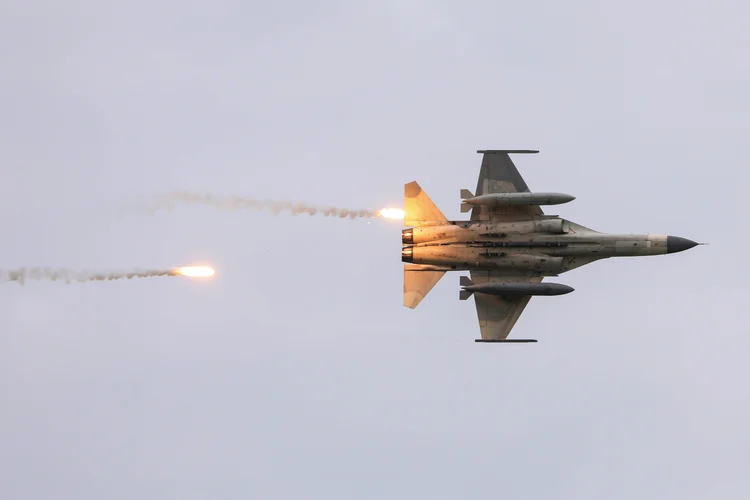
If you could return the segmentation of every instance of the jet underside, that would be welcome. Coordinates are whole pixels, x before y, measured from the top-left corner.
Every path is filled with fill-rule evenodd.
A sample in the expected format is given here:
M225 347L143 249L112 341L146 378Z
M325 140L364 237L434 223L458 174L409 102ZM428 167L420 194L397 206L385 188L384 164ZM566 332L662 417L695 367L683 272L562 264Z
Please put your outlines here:
M461 276L460 300L474 297L482 336L478 341L493 342L511 341L507 337L531 297L537 295L561 295L574 291L566 285L541 282L546 277L553 277L595 261L612 257L657 255L677 252L696 246L695 242L682 238L664 235L612 234L601 233L555 215L545 215L540 205L556 205L572 201L575 197L562 193L532 193L510 159L509 153L533 153L537 151L479 151L484 154L476 191L461 190L462 212L471 211L470 221L448 221L416 181L405 185L405 228L402 232L402 260L404 264L404 306L415 308L447 271L469 271L472 277Z

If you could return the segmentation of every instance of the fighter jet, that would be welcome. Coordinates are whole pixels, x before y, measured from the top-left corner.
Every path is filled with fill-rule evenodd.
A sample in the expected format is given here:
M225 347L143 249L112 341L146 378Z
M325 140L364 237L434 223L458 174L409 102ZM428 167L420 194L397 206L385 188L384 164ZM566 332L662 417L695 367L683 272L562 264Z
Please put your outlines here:
M415 309L447 271L469 271L470 277L460 276L459 300L466 300L474 296L481 334L477 342L537 342L533 339L511 339L507 338L532 296L556 296L572 292L573 288L563 284L542 282L545 277L554 277L598 260L614 257L660 255L681 252L700 244L685 238L665 235L604 234L555 215L545 215L541 206L564 204L576 198L565 193L531 192L509 155L515 153L538 154L538 150L479 150L483 155L476 191L472 193L466 189L461 190L461 213L471 212L469 221L449 221L416 181L406 184L404 196L405 227L402 232L402 261L404 265L404 306Z

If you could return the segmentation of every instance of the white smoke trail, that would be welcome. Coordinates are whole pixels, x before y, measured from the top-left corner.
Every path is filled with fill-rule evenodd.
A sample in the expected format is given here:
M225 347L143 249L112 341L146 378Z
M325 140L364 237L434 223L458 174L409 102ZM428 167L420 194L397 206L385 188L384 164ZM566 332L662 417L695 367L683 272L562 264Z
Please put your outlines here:
M165 209L171 212L176 204L208 205L221 210L231 210L254 209L258 211L269 209L275 216L284 211L289 211L293 215L305 213L309 215L321 214L325 216L335 216L341 218L374 218L383 217L382 211L369 210L365 209L355 210L343 208L320 206L300 202L261 200L237 195L227 196L221 196L205 193L173 192L149 208L148 212L151 216L157 211Z
M21 268L13 270L5 271L0 270L0 283L17 282L23 286L27 280L33 280L37 281L41 280L62 281L68 284L72 282L107 281L126 279L155 277L164 276L178 276L182 275L179 268L175 269L147 270L138 270L127 272L103 272L75 271L67 269L58 269L34 267L32 268Z

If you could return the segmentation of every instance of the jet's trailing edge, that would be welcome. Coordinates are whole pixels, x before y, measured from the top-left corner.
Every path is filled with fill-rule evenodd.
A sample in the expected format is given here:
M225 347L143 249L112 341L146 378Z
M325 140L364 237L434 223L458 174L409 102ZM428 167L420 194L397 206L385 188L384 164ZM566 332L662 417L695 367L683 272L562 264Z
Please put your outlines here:
M404 283L403 292L403 305L412 309L416 308L442 277L445 275L446 271L442 270L425 270L417 272L409 271L407 266L405 266L403 276Z

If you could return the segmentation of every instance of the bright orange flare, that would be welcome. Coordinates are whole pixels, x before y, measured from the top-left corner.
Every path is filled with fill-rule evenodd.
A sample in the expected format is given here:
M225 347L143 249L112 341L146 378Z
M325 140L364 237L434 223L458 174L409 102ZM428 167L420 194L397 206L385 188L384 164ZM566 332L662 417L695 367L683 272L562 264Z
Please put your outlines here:
M203 278L207 277L211 277L215 275L215 271L211 267L205 266L193 266L189 267L182 267L175 269L176 273L183 276L192 277L199 277Z
M397 208L383 208L379 213L380 216L385 218L392 219L404 219L405 215L404 210Z

